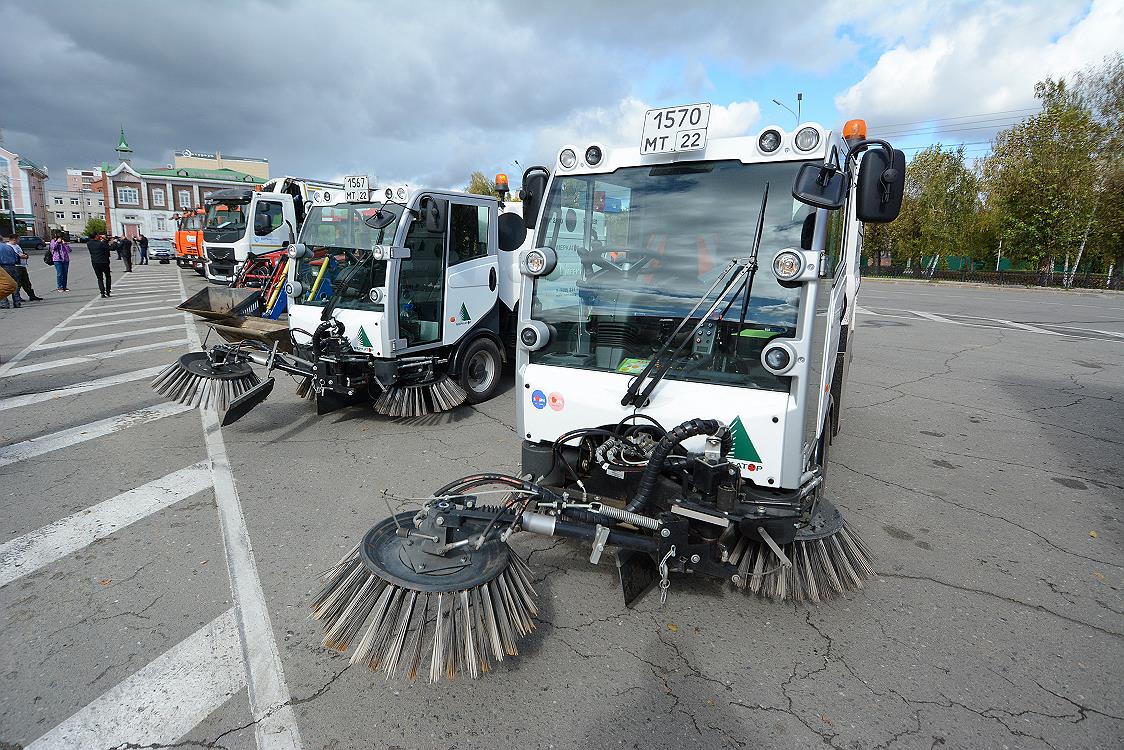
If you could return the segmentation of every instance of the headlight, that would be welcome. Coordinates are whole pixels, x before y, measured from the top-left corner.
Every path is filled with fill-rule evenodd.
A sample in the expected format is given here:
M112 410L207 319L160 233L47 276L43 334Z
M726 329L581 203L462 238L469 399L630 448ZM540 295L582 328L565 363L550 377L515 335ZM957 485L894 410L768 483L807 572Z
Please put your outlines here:
M820 133L815 127L806 127L798 131L795 138L795 145L798 150L805 151L810 151L816 148L820 141Z
M285 287L286 295L291 298L299 298L303 293L303 285L298 281L288 281Z
M398 198L401 202L405 200L407 196L407 192L405 188L399 187L397 193Z
M765 130L759 137L758 144L762 152L767 153L773 153L781 146L781 136L780 132L774 129Z
M394 200L394 193L393 189L389 187L385 189L385 196L387 200Z
M603 157L602 149L596 145L590 145L585 151L584 155L586 164L589 166L597 166L601 161Z
M290 258L298 260L307 257L312 254L304 243L296 243L289 246L287 250L287 254Z
M525 251L520 259L521 270L524 274L532 276L542 276L550 274L555 268L557 261L557 256L552 247L539 247Z
M372 249L372 258L375 260L386 260L389 254L387 249L380 245L375 245Z
M526 323L520 328L519 335L519 345L528 351L534 351L543 348L549 342L550 336L550 331L546 324L540 321L533 320Z
M570 148L565 148L559 155L559 162L564 169L571 169L575 167L577 163L577 157L575 151Z
M784 344L769 344L762 353L762 362L766 369L775 374L783 374L791 368L795 358L794 354L790 347Z
M371 303L377 304L382 301L382 291L378 288L372 288L368 293L368 297Z
M775 258L773 264L773 269L777 278L782 281L790 281L796 278L801 274L803 262L801 256L794 252L790 251L781 251Z
M537 275L541 274L546 265L546 260L545 256L541 251L533 250L527 254L527 268L532 274Z

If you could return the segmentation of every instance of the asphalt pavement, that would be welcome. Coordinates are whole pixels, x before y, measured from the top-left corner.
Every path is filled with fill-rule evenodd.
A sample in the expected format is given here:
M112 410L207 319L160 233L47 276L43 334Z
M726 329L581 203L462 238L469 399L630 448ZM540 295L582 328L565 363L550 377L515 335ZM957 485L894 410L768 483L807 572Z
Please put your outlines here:
M625 609L612 565L590 566L584 545L523 534L512 540L533 568L542 606L536 634L520 643L522 654L483 679L435 685L388 681L323 650L306 606L321 572L342 556L371 524L456 477L482 469L516 470L519 454L510 377L497 399L419 423L389 421L357 407L319 418L283 376L270 399L236 424L220 430L209 415L165 404L147 385L153 373L207 335L173 306L206 282L172 265L116 266L113 298L100 300L85 253L79 248L72 263L72 293L53 293L53 269L32 263L36 289L48 300L0 312L0 602L3 690L0 694L0 749L164 747L443 748L991 747L1111 748L1124 738L1123 468L1124 294L866 281L860 296L857 346L827 487L873 552L879 575L853 596L818 606L773 605L701 578L674 577L666 607L652 595Z

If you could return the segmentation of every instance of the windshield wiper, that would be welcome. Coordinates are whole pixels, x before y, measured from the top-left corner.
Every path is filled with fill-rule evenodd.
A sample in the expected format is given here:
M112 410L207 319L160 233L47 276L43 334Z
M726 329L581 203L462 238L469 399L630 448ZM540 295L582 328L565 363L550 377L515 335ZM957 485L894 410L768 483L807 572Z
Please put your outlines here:
M365 268L368 262L374 255L369 253L361 258L357 259L355 265L350 269L350 273L340 279L338 285L334 284L333 292L332 296L322 311L321 317L321 321L328 321L332 316L339 300L342 296L344 291L350 286L350 282L354 279L361 269ZM355 258L356 256L344 249L344 254L351 258ZM322 262L330 262L327 254Z
M762 235L770 183L766 183L764 190L750 257L732 259L721 272L715 282L701 297L692 309L687 313L649 361L642 372L630 381L628 388L621 401L621 405L643 408L649 404L649 397L675 361L687 342L692 341L735 284L739 292L744 285L745 294L741 311L741 324L745 320L754 277L758 267L757 259ZM668 351L679 334L711 294L734 268L738 269L730 278L711 306L694 327L690 335L682 339L673 351ZM736 292L731 301L737 298Z

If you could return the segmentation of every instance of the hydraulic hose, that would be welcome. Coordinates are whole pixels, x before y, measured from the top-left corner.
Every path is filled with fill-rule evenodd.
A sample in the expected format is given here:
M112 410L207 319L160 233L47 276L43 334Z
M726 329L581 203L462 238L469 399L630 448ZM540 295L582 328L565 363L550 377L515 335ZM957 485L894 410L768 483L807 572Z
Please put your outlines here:
M667 461L672 451L683 442L697 436L717 433L723 426L718 420L693 419L680 424L665 435L656 446L649 459L635 496L626 506L626 510L635 513L640 512L650 500L658 479L665 469ZM726 455L732 447L732 435L726 430L722 438L722 454Z

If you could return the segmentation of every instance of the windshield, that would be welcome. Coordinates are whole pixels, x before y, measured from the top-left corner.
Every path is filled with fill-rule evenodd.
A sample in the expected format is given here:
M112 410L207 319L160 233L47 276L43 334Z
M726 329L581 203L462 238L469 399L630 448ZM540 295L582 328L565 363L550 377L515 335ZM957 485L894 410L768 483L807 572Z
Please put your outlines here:
M768 373L760 363L760 352L769 338L794 335L799 303L799 289L781 288L770 267L780 249L801 246L802 232L808 245L815 217L814 209L791 199L791 186L801 163L743 164L735 160L621 168L611 174L562 177L553 180L537 242L555 248L559 263L550 275L536 279L531 316L548 324L552 330L548 346L531 354L532 362L632 374L640 372L682 319L703 296L732 259L749 257L764 188L769 183L769 195L756 274L744 324L739 323L745 292L731 290L715 313L722 318L709 323L687 344L665 377L787 391L788 380ZM691 323L680 335L685 338L695 326ZM709 297L713 303L723 285ZM697 315L705 313L710 304L703 305Z
M223 203L212 203L207 206L204 228L210 230L217 230L225 232L244 230L247 224L248 203L221 202Z
M383 303L371 301L370 289L385 287L386 262L373 260L370 251L374 245L392 245L403 209L395 204L355 203L330 206L312 206L301 229L300 241L313 251L313 256L299 261L295 275L302 288L302 293L294 300L297 304L323 306L343 284L337 306L341 308L383 311ZM380 229L373 226L388 218L393 218L388 225Z

